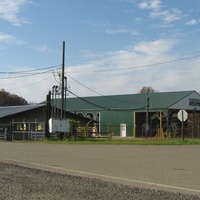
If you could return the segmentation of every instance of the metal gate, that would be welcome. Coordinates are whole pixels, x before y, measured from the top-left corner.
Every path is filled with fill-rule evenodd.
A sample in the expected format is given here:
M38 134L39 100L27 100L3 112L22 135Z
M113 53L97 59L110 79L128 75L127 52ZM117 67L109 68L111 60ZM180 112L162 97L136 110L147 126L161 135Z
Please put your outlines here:
M40 122L34 121L36 122L30 122L24 121L22 122L12 122L12 130L13 140L40 140L45 138L45 122Z
M44 131L42 132L31 132L31 138L29 139L34 140L41 140L45 138L45 132Z

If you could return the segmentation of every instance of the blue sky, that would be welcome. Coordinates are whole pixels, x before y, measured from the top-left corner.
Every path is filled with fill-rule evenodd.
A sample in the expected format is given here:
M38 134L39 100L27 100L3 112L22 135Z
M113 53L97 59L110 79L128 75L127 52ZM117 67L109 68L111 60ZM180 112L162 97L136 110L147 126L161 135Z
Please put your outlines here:
M123 94L138 93L143 86L151 86L156 90L160 92L187 90L195 90L200 93L199 77L200 73L200 0L187 0L99 0L0 0L0 88L23 97L29 102L40 102L46 99L46 95L53 85L59 84L58 76L62 62L62 44L64 40L66 45L65 64L65 70L68 81L69 90L79 96L89 96ZM21 71L29 72L29 76L22 76ZM49 68L52 70L39 70Z

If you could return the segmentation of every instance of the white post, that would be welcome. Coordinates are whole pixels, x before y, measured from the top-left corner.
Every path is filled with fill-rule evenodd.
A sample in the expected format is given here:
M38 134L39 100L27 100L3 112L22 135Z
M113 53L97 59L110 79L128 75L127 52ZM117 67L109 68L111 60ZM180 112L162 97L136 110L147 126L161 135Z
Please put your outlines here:
M25 124L25 119L23 119L23 141L25 138L24 128Z
M136 138L136 114L137 113L133 112L133 119L134 117L133 126L133 137Z
M4 133L4 139L7 140L7 128L5 128Z

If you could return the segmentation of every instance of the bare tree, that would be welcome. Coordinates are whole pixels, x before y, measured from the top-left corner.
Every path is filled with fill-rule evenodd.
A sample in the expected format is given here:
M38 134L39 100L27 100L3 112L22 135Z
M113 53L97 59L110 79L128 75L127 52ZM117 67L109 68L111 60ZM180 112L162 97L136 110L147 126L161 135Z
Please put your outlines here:
M157 91L154 89L152 88L154 87L148 86L144 86L139 92L140 94L149 93L154 93L159 92Z
M6 106L21 105L26 105L28 104L26 100L24 98L20 97L19 96L15 94L11 94L8 92L7 92L3 89L1 89L0 92L0 106Z

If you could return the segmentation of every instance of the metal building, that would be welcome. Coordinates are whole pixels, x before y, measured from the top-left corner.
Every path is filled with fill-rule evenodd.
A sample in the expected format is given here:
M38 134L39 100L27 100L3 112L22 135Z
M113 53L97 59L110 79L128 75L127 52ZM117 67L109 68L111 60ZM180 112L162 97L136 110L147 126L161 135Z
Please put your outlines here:
M66 102L67 110L77 114L97 121L96 126L96 132L105 133L111 128L115 136L144 137L147 133L151 138L156 136L161 137L165 134L172 133L174 136L179 134L179 121L177 117L177 114L179 110L183 109L187 111L189 115L188 119L185 123L185 130L189 137L199 137L199 127L200 121L199 117L200 109L200 95L195 91L180 91L176 92L164 92L141 94L132 94L120 95L104 96L73 98L68 98ZM177 131L175 126L177 123Z

